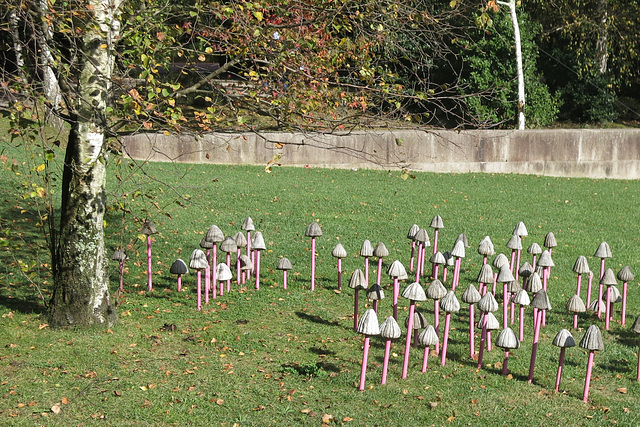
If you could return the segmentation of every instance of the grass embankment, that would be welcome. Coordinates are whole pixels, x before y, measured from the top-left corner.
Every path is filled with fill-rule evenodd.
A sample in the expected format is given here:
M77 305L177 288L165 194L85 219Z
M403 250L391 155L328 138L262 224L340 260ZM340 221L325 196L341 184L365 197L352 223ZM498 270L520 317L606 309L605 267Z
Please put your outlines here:
M404 181L388 172L279 168L269 175L255 167L197 166L152 164L146 167L147 178L126 167L114 168L110 181L111 200L122 199L131 211L124 219L115 211L106 216L109 250L122 243L131 259L126 264L125 291L118 299L119 324L108 330L50 330L37 313L43 311L34 287L20 271L18 262L37 259L35 283L49 293L44 244L37 236L29 200L18 200L10 171L2 170L2 226L11 246L1 249L0 419L12 424L92 424L104 418L110 425L370 425L522 424L535 425L640 424L640 385L635 381L638 341L630 327L640 310L639 281L630 282L627 325L621 327L618 303L610 332L593 314L581 315L578 330L571 329L572 316L563 307L577 285L571 268L578 255L587 255L592 271L599 273L599 261L592 256L601 241L608 241L614 257L606 263L616 272L625 265L639 270L640 181L544 178L533 176L470 174L453 175L416 173L416 179ZM470 282L474 284L482 262L476 246L485 235L491 236L497 251L510 255L505 245L518 221L524 221L529 232L522 245L541 244L547 232L554 232L560 246L554 249L549 294L553 308L542 331L533 384L526 382L532 345L532 309L527 309L525 338L520 349L513 351L509 360L510 377L499 375L504 354L499 348L485 354L485 367L478 370L468 354L468 305L453 317L446 366L432 355L427 373L421 373L422 348L412 348L408 378L400 380L405 339L395 342L387 385L380 386L384 341L373 338L365 392L357 391L364 338L352 332L353 291L345 286L354 268L364 268L358 253L363 240L383 241L391 253L383 266L399 258L408 269L410 248L406 234L413 223L427 228L436 213L445 220L438 247L449 251L459 233L465 232L471 245L463 259L458 298ZM199 313L195 307L195 273L184 277L184 292L178 293L168 267L178 256L187 261L210 225L217 224L228 236L236 233L247 216L251 216L269 247L262 255L262 289L233 286L232 292L212 301ZM559 350L550 343L560 328L569 328L578 342L592 322L602 327L606 350L597 354L588 404L581 401L588 354L580 348L568 348L560 394L554 391ZM143 219L151 217L160 232L153 242L154 292L146 292L146 243L137 237ZM310 291L310 241L303 233L312 220L321 224L324 235L318 239L316 291ZM341 242L350 254L344 261L345 288L338 293L336 263L330 251ZM274 267L282 255L294 262L287 291L282 290L282 276ZM391 314L389 279L382 275L388 297L380 303L379 321ZM133 188L135 180L142 193L135 201L120 194ZM432 323L433 301L418 304ZM400 324L406 320L408 301L401 299ZM191 198L190 203L176 202L174 190ZM116 264L111 270L113 292L118 286ZM376 265L372 258L371 273L375 278ZM118 186L117 173L126 180Z

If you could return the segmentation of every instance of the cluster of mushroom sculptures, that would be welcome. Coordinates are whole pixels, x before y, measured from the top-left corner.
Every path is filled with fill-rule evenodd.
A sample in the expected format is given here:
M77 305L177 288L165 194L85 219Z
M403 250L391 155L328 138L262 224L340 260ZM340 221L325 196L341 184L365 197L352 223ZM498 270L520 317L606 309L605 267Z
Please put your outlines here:
M501 374L508 374L508 359L511 351L519 348L524 336L524 313L527 306L533 307L532 348L528 379L532 383L541 327L546 326L546 315L551 306L547 291L550 278L550 269L555 266L552 257L553 248L558 246L553 233L547 233L543 244L545 251L535 242L526 249L532 260L522 262L522 239L528 235L524 223L518 222L506 246L511 251L510 258L503 254L497 254L490 265L488 260L496 251L488 235L478 244L478 254L484 258L475 284L471 282L461 294L461 301L469 306L469 358L477 360L478 369L482 368L484 352L492 349L491 331L500 330L500 323L494 314L499 308L497 284L502 283L502 326L494 345L505 350ZM427 230L412 224L407 236L411 241L410 272L415 273L415 281L407 285L401 295L409 301L404 355L401 378L408 376L411 344L424 346L422 372L426 372L430 350L439 355L442 367L446 364L451 315L462 308L455 292L460 280L461 262L469 245L465 233L458 235L451 252L438 252L438 233L444 227L442 219L436 215L431 223L434 238L432 255L427 258L425 249L431 245ZM197 272L197 309L202 310L202 275L204 271L204 304L208 304L210 295L214 298L231 290L232 271L231 254L236 256L235 270L238 284L244 284L253 274L256 289L260 288L260 252L266 248L262 234L256 231L249 216L242 225L242 231L226 238L217 226L211 225L200 243L201 249L194 249L188 266L182 259L177 259L170 268L171 273L177 275L178 292L182 290L182 276L191 269ZM359 390L364 390L370 339L379 335L386 341L381 383L386 384L389 368L389 357L392 341L400 338L402 334L398 319L398 304L401 282L410 277L399 259L390 263L386 272L392 283L392 313L379 325L377 318L381 302L385 297L382 280L383 260L390 253L381 241L374 248L369 240L365 240L358 254L364 258L364 271L356 267L347 285L354 290L354 331L365 335ZM566 307L573 315L572 328L578 329L578 316L589 308L601 318L603 311L605 328L609 330L615 303L622 302L621 325L625 325L628 282L635 280L631 268L627 265L615 275L612 269L606 268L605 261L612 256L609 246L603 241L593 257L601 259L597 299L591 300L593 276L585 256L579 256L572 269L577 275L576 293L569 298ZM589 352L583 399L587 401L595 352L603 350L604 344L599 326L590 325L579 344ZM561 328L552 343L561 348L555 390L559 390L566 349L576 344L569 330ZM315 291L316 238L323 236L319 224L311 222L304 235L311 238L311 270L310 289ZM331 253L337 260L337 288L342 291L343 275L343 261L348 255L343 245L338 243ZM157 233L152 221L146 220L142 232L147 238L149 290L152 290L151 235ZM433 300L433 321L430 325L424 314L416 309L416 303ZM286 257L280 257L276 269L283 272L283 288L287 290L287 272L294 267ZM372 306L359 318L359 291L364 291ZM120 263L120 286L122 290L122 269L127 257L123 250L117 249L112 258ZM377 258L376 282L369 287L370 257ZM475 306L482 312L476 326L480 329L480 344L477 354L475 343L476 329ZM585 275L588 279L586 305L581 297L582 280ZM445 288L449 267L453 269L450 289ZM508 326L515 323L517 304L519 311L517 333ZM445 326L440 334L440 310L445 313ZM218 249L226 254L225 262L217 262ZM640 334L640 315L631 329ZM428 259L432 272L426 276L424 267ZM616 278L623 282L623 293L618 292ZM636 379L640 380L640 354ZM420 282L429 281L425 290Z

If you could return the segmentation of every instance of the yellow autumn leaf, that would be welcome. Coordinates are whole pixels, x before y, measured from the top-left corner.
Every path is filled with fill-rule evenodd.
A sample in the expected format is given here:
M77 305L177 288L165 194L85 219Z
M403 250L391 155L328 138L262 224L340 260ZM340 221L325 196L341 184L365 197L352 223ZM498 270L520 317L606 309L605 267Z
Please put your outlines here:
M44 164L42 164L38 166L37 165L36 170L37 172L41 172L45 170L46 169L46 165Z

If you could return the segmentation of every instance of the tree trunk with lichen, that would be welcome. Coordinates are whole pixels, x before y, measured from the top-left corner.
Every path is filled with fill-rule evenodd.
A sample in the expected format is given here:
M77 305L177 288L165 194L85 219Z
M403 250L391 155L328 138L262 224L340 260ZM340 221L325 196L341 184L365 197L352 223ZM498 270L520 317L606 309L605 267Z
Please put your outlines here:
M77 103L74 116L71 121L71 128L64 165L59 239L56 243L53 256L54 289L48 313L51 326L81 326L102 325L106 327L113 325L118 317L110 300L108 285L108 257L105 252L103 223L106 206L106 182L105 119L113 59L111 45L116 21L113 14L117 9L117 4L92 0L88 3L91 8L96 26L85 34L82 40L85 59L80 71L77 94Z

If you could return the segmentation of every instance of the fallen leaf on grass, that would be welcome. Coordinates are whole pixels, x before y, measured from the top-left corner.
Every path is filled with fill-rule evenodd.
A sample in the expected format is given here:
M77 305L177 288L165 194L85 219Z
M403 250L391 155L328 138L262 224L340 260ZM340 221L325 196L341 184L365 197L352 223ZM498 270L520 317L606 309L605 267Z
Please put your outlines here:
M329 424L333 419L333 415L329 414L323 414L322 418L322 422L326 424Z
M67 397L63 397L61 400L61 403L65 405L69 404L69 399Z
M626 394L627 392L627 388L625 387L620 387L622 388L618 388L617 391L623 394Z
M266 409L266 407L262 405L259 405L255 408L252 409L255 411L261 411L265 409Z
M353 421L353 418L349 417L344 417L342 421L345 422Z
M215 403L218 405L222 405L224 404L224 400L220 398L216 399Z
M61 413L61 408L60 403L55 403L51 408L51 412L52 412L57 415Z

